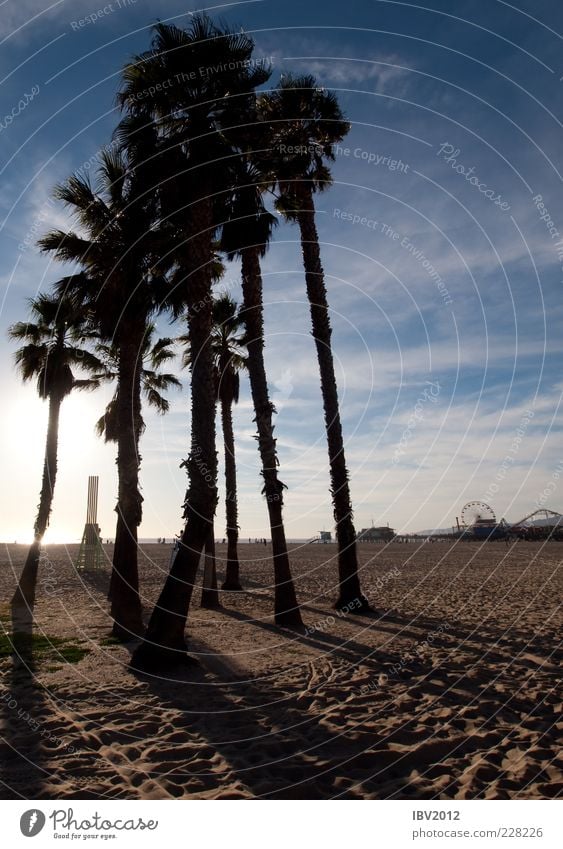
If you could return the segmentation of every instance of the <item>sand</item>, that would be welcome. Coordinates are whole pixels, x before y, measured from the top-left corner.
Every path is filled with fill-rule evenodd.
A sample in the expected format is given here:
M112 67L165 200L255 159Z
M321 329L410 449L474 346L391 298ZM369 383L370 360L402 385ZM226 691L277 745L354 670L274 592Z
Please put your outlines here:
M50 546L40 579L36 611L37 633L68 638L88 651L79 662L69 663L53 655L39 658L32 673L3 657L1 770L2 798L64 799L77 798L139 799L198 798L542 799L563 796L561 652L562 543L518 543L508 549L503 543L361 545L363 587L378 610L373 616L338 616L332 608L337 574L334 545L292 546L292 562L307 631L299 635L273 626L270 548L241 545L243 593L222 593L222 610L201 610L197 589L189 616L190 651L200 665L163 678L134 675L128 668L132 645L108 645L110 625L105 597L109 572L79 577L71 566L77 547ZM170 554L169 546L146 545L140 566L142 594L148 611L160 589ZM26 551L22 545L0 549L1 600L8 602Z

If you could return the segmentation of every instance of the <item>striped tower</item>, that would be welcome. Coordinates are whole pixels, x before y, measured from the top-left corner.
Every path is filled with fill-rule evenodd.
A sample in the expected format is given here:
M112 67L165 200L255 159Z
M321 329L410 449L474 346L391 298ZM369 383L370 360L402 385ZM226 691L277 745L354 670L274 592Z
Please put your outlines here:
M88 479L88 489L86 522L76 564L77 570L100 570L103 566L104 554L100 538L100 529L97 522L98 484L99 480L98 476L90 476Z

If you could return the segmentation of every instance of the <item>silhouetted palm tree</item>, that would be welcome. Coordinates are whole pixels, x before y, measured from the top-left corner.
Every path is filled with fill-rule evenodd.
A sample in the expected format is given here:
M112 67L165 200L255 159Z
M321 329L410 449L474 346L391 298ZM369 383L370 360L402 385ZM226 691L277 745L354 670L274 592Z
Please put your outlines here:
M152 49L135 58L124 70L124 84L118 100L131 116L154 122L164 143L163 160L170 164L169 179L160 185L161 214L177 233L175 255L179 269L173 281L187 312L191 360L192 433L190 454L185 462L189 482L184 506L185 528L169 574L150 620L146 637L132 660L137 667L159 666L164 660L180 661L186 648L185 625L201 551L211 531L217 500L217 460L215 442L215 386L211 342L214 239L222 218L221 210L225 202L220 193L231 183L230 157L237 146L236 137L249 95L270 76L265 64L252 62L253 40L243 33L234 33L213 24L204 14L193 15L187 30L163 24L155 26Z
M262 198L261 174L258 168L243 161L239 166L238 184L232 202L228 221L224 224L221 246L229 258L241 257L243 303L241 313L246 329L245 342L248 352L248 369L258 435L258 443L262 464L262 474L270 524L275 578L275 619L278 624L290 627L300 626L302 622L290 568L283 522L283 491L285 486L278 476L278 459L272 418L276 410L269 396L264 359L264 341L263 292L260 260L265 255L275 222L274 218L265 208Z
M154 323L149 323L147 328L143 346L139 354L141 361L141 391L148 405L164 416L169 410L169 401L162 393L173 387L181 389L181 383L174 374L161 371L162 367L174 357L173 345L175 340L166 337L160 338L153 345L153 340L156 329ZM96 429L98 435L103 437L105 442L118 442L120 429L119 416L119 383L111 400L107 405L104 414L97 420ZM103 381L119 380L119 350L115 344L99 343L95 348L106 369ZM136 451L140 461L139 442L145 428L141 410L139 408L135 428ZM112 570L108 597L111 601L116 571Z
M42 250L52 252L59 260L79 263L87 272L67 288L67 294L88 307L93 325L101 340L110 341L117 351L118 388L116 401L118 490L116 535L113 558L111 611L114 620L113 635L126 640L143 633L142 610L138 590L138 565L137 536L142 517L142 498L139 488L139 462L136 425L141 415L141 387L142 355L148 324L157 304L157 294L163 285L160 263L163 249L161 232L155 227L156 201L145 169L131 167L126 152L116 149L102 151L96 191L88 180L76 175L55 189L55 196L70 208L81 229L81 234L56 230L43 237L39 243Z
M147 403L163 416L169 411L169 401L162 393L173 387L181 389L181 381L173 374L160 371L164 364L174 358L173 339L165 337L158 339L153 345L153 340L156 329L154 323L150 323L147 327L143 348L139 353L142 365L141 372L141 389ZM118 387L115 391L104 413L96 423L96 433L103 438L105 442L117 442L119 433L118 408ZM119 351L115 344L98 343L96 347L96 351L104 365L106 372L100 378L105 381L118 380L119 374ZM145 428L142 414L135 424L137 444Z
M232 417L232 406L239 401L240 373L247 365L242 329L243 323L236 304L228 294L224 293L215 299L213 306L212 348L215 368L216 398L220 406L223 435L226 488L225 492L227 547L226 579L222 586L223 590L241 590L238 554L238 513L235 444ZM204 590L202 596L202 606L209 607L217 606L218 600L215 566L215 554L212 531L206 546L206 570L204 574ZM183 358L184 367L189 367L191 358L188 336L184 335L178 339L187 346Z
M335 95L319 87L312 76L295 77L284 75L277 90L259 97L259 106L262 118L270 133L271 162L280 194L278 209L290 220L296 221L300 228L303 259L313 332L319 365L329 457L332 496L339 554L339 597L335 606L344 607L355 601L354 613L369 609L369 605L361 590L358 572L356 541L343 439L331 341L332 334L328 303L315 220L314 193L325 190L333 182L326 162L334 159L333 146L347 134L349 126L342 113Z
M76 379L73 370L77 367L89 373L98 373L103 369L100 360L84 347L85 312L76 310L69 300L43 294L30 301L33 322L17 322L9 330L10 339L25 343L15 354L16 364L24 383L36 378L38 395L49 403L48 423L41 492L34 528L34 535L12 603L13 608L22 607L33 613L40 556L41 543L49 522L57 472L59 415L62 402L73 390L90 390L98 387L100 382L98 378Z
M216 369L217 387L217 399L220 405L224 447L225 481L225 498L227 549L226 578L222 586L223 590L241 590L238 551L238 519L237 478L235 454L235 444L232 415L233 404L238 404L240 385L240 372L248 366L242 331L243 322L236 303L225 293L216 299L213 306L213 318L212 345Z

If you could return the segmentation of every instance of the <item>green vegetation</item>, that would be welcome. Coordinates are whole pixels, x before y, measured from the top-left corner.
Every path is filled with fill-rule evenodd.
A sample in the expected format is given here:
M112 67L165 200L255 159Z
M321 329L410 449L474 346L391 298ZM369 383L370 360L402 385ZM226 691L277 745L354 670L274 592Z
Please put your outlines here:
M32 657L35 662L42 660L71 663L79 663L89 651L83 644L70 639L39 634L29 634L19 633L12 636L3 629L0 633L0 659L8 658L15 653L24 657ZM52 671L53 667L48 670Z

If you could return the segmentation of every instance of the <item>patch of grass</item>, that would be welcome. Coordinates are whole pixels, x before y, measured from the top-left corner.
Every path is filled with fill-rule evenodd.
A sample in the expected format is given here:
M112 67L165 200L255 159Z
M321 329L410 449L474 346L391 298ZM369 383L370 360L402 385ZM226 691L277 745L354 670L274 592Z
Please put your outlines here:
M28 634L20 633L13 636L7 633L2 629L0 633L0 658L7 658L15 652L24 657L31 657L35 660L63 661L69 663L78 663L90 650L78 643L66 638L52 637L45 635Z
M68 642L60 647L57 653L62 659L68 663L77 663L81 661L85 655L89 653L91 649L84 648L80 643L74 643Z

